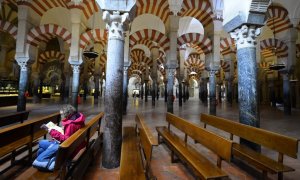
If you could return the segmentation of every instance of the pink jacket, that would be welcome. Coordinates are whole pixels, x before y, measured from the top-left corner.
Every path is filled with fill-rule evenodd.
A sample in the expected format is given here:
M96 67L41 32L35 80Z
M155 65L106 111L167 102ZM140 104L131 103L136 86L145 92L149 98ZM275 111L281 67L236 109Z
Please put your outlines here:
M65 141L67 139L78 130L84 126L85 117L80 113L76 113L62 120L62 124L64 128L64 134L62 134L56 130L54 129L53 129L48 133L52 136L51 137L61 142Z

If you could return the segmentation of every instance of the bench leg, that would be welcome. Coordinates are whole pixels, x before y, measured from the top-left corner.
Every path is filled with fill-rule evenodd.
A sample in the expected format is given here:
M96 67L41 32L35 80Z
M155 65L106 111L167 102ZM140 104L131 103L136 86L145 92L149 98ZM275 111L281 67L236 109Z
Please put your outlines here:
M176 156L174 152L175 151L171 151L171 163L177 163L178 161L178 159L174 157Z
M281 172L279 173L278 174L278 180L283 180L283 173Z
M159 133L158 136L158 144L161 144L162 143Z
M267 180L268 178L267 171L263 171L262 176L263 176L262 179Z

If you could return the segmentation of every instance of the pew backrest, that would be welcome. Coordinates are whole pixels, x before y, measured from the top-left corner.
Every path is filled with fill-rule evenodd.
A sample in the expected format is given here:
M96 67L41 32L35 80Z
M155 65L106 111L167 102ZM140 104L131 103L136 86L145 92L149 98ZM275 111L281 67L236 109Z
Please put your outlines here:
M139 134L141 144L145 154L147 163L148 164L150 163L152 156L152 150L153 146L157 146L158 144L158 143L157 139L153 137L153 135L148 127L145 123L145 121L142 115L138 114L137 114L135 119Z
M220 136L208 131L205 129L190 122L185 120L185 119L178 117L170 113L166 113L166 120L168 123L168 128L170 131L170 125L172 125L184 133L188 136L195 140L209 149L215 153L224 160L228 161L229 162L231 158L232 142L232 141L226 139ZM184 141L187 142L187 136Z
M273 132L259 128L254 127L236 122L223 118L205 114L201 114L200 119L204 124L207 124L222 130L234 135L238 136L242 138L261 145L263 146L294 158L297 158L298 148L298 139L290 137ZM232 139L232 135L231 136Z
M51 121L55 123L59 123L60 119L60 115L59 113L55 113L44 117L26 121L23 123L14 125L1 129L0 130L0 157L1 157L11 152L16 149L25 145L29 145L35 140L47 134L48 133L44 129L40 128L41 125L47 123Z
M0 127L1 127L17 123L23 123L23 121L28 119L29 113L31 111L20 111L22 112L17 112L4 115L0 115Z

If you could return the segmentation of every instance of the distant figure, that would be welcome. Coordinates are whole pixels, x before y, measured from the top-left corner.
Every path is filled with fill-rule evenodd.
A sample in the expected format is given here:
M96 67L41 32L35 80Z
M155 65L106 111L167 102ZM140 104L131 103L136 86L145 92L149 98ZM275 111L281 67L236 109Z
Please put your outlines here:
M64 142L67 139L78 130L84 126L85 125L84 120L85 122L85 118L83 114L76 111L75 106L74 108L73 106L69 104L64 106L60 109L61 121L63 128L63 132L61 132L55 128L50 127L46 125L42 125L41 128L43 128L48 131L48 132L52 138L52 140L40 140L39 143L39 148L37 152L37 157L35 161L33 162L33 166L39 169L44 170L53 170L55 163L56 152L57 152L60 143ZM75 156L79 150L83 148L86 144L82 144L74 153Z

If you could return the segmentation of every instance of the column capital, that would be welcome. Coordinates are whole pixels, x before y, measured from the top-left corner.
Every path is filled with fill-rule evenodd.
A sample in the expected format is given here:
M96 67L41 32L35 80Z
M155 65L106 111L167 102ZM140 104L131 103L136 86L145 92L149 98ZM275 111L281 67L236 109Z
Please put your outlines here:
M235 31L230 33L231 38L233 38L234 39L238 49L249 47L255 47L257 43L256 38L260 35L261 31L261 28L259 28L253 25L244 25L240 28L237 28Z
M127 28L129 21L129 14L127 13L125 13L121 15L119 11L114 11L111 15L108 11L104 11L103 14L103 19L106 24L106 28L107 28L109 33L108 38L111 39L116 39L124 41L125 39L124 32Z
M80 64L71 64L71 65L73 69L73 73L80 73Z
M28 69L28 67L29 57L16 57L16 60L21 69L19 70L23 71L27 71Z

